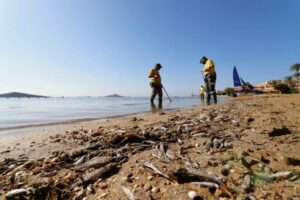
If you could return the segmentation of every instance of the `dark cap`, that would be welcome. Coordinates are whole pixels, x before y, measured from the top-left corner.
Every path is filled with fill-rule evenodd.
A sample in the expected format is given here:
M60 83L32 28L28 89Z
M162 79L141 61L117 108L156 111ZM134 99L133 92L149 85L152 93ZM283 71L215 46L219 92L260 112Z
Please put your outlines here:
M161 64L159 63L158 62L155 66L155 68L160 68L158 69L162 68Z
M203 56L200 61L200 63L205 64L205 63L208 59L204 56Z

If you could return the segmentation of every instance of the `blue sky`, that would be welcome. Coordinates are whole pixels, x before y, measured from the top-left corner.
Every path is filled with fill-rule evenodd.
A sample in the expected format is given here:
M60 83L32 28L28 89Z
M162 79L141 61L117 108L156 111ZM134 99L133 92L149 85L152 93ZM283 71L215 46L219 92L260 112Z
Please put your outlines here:
M199 63L200 57L204 55L214 60L218 74L217 89L220 90L226 87L232 87L232 68L236 65L240 75L245 80L254 84L259 83L272 79L280 79L292 73L287 69L293 64L300 61L300 1L296 0L185 0L63 0L0 0L0 93L16 91L55 96L97 96L115 93L132 96L148 96L151 92L147 75L149 70L158 62L164 66L161 72L164 84L170 95L189 95L193 92L197 92L199 87L203 83L200 71L202 67Z

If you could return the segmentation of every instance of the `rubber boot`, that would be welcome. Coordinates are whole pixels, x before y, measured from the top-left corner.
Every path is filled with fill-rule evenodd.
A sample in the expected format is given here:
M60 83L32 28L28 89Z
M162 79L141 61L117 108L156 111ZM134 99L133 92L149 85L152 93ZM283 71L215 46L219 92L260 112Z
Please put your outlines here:
M155 112L157 108L156 107L155 103L152 103L151 101L151 111L154 112Z
M155 104L154 103L155 96L153 94L150 98L150 99L151 104Z
M159 97L158 106L161 110L162 107L162 97Z
M215 105L217 102L217 96L216 92L213 92L213 97Z
M207 93L207 97L206 101L209 105L211 98L211 94L209 93Z

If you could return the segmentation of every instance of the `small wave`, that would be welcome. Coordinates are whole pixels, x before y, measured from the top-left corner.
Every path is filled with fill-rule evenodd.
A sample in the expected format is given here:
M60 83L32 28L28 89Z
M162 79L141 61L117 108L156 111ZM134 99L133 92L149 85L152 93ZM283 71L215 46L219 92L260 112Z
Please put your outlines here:
M127 103L122 105L126 106L129 106L140 105L137 103Z
M23 107L20 106L12 106L8 107L8 109L19 109Z

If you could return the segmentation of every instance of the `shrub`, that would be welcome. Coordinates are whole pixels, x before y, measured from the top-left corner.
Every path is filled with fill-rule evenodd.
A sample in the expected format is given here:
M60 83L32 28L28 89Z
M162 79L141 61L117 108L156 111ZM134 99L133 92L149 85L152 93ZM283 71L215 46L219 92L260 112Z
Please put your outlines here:
M231 96L235 96L234 89L232 88L226 88L224 91L226 95Z
M286 84L279 84L275 86L275 89L279 90L281 93L286 94L290 94L292 91L290 87Z

